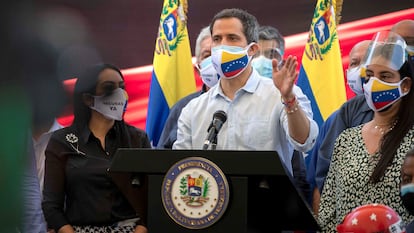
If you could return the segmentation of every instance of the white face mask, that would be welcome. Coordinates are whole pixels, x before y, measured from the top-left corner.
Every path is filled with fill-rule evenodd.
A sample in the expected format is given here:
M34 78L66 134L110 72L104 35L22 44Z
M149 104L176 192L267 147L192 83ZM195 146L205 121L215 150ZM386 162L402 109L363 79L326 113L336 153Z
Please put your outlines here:
M219 75L213 66L211 56L210 56L206 58L199 64L200 75L204 84L209 87L211 88L212 87L217 83L220 77Z
M212 62L214 67L220 76L225 79L231 79L236 77L240 75L247 67L251 58L252 57L248 55L248 51L253 42L244 48L236 46L232 46L224 45L216 46L212 48Z
M355 94L360 95L358 94L363 94L362 83L362 79L360 75L361 67L359 66L357 67L351 68L347 70L347 81L348 85L352 90Z
M126 109L128 97L127 93L124 89L118 88L111 93L111 95L105 96L93 96L94 100L94 105L89 107L92 109L100 113L109 119L121 121L123 119L123 115Z
M272 64L272 60L261 55L260 56L252 59L252 67L255 68L258 73L263 76L268 78L272 78L273 67Z
M396 83L390 83L382 81L375 77L371 77L368 82L363 84L364 95L368 105L373 111L380 111L385 109L393 104L407 94L409 92L403 93L401 88L401 84L405 79L404 77L400 82Z

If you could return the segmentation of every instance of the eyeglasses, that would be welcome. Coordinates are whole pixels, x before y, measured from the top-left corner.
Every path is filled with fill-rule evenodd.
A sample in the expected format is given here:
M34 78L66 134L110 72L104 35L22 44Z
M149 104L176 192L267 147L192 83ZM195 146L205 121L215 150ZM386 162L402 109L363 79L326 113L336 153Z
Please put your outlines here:
M279 48L273 48L269 49L263 50L259 52L258 56L261 55L269 59L276 59L280 62L282 59L282 54Z

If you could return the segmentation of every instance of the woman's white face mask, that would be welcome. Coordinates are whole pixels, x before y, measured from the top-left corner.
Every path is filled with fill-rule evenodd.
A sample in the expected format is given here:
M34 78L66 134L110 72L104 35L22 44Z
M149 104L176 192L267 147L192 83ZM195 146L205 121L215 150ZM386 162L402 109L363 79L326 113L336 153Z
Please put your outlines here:
M121 121L123 119L123 115L126 109L127 105L128 96L126 91L125 90L121 88L117 88L110 94L112 95L102 96L93 96L94 100L93 104L90 108L100 113L109 119Z
M347 73L347 81L348 85L355 94L360 95L358 94L363 94L363 91L362 86L363 88L362 81L363 83L361 76L360 77L361 67L359 66L357 67L351 68L346 71Z

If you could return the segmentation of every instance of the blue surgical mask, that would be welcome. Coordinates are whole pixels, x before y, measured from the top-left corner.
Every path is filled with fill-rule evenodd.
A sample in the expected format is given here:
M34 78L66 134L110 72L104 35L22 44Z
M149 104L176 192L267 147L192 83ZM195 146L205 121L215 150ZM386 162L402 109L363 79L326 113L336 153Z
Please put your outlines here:
M252 60L252 67L255 68L258 73L263 76L268 78L272 78L273 67L272 64L272 60L267 58L262 55L261 55L253 59Z

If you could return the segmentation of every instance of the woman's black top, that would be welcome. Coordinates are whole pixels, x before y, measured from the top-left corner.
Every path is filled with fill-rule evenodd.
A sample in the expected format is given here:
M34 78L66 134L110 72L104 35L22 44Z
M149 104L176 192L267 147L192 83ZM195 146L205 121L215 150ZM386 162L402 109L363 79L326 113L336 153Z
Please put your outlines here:
M57 232L61 227L67 224L79 226L89 225L96 226L111 225L122 220L139 217L133 208L110 177L108 172L113 156L117 149L122 147L143 148L151 148L148 136L144 131L117 121L105 137L105 151L100 142L87 127L79 132L72 126L54 132L46 149L45 180L42 207L48 226Z

